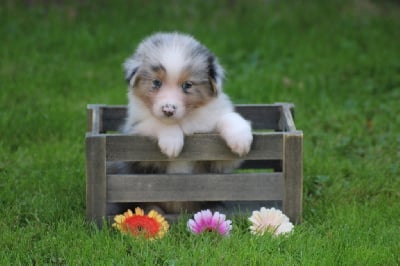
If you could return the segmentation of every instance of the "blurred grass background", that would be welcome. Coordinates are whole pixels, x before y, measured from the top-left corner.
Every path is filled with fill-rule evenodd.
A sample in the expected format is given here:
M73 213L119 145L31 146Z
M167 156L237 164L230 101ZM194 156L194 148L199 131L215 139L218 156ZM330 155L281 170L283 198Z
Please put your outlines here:
M279 1L275 0L175 1L5 1L0 4L0 264L104 264L231 265L295 264L314 265L395 265L400 263L400 163L400 1L386 0ZM148 244L122 237L111 229L98 230L85 222L85 157L84 136L86 128L86 105L90 103L126 104L126 91L121 64L143 38L156 31L179 31L192 34L216 54L227 71L225 90L236 103L258 103L293 102L296 106L296 126L304 132L304 221L289 238L273 239L267 237L255 238L248 235L245 223L235 226L232 238L192 237L186 231L184 221L175 226L165 239Z

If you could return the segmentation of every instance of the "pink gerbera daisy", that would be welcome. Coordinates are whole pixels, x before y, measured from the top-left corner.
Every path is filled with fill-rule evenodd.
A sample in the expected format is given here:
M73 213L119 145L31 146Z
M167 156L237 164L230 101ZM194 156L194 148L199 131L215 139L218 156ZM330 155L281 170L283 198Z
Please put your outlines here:
M216 232L221 235L225 236L229 235L232 229L231 220L226 220L226 216L217 212L213 213L209 210L202 210L194 215L194 219L190 219L187 223L188 229L195 234L199 234L203 232Z

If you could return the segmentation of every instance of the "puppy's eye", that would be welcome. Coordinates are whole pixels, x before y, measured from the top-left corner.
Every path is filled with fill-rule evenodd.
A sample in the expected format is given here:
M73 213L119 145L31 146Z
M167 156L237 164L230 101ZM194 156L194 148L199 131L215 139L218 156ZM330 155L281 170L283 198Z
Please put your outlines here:
M160 80L156 79L152 81L153 87L153 88L157 89L161 88L162 84L162 82Z
M185 93L193 86L193 83L189 81L186 81L182 83L182 88Z

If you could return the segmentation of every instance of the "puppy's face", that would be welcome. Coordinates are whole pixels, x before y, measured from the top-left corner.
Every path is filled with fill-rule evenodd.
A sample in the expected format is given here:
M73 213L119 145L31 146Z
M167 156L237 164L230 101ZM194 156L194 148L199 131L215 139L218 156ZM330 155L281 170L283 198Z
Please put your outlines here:
M141 100L154 116L167 123L173 123L183 118L193 110L202 107L218 95L218 91L221 90L223 75L223 71L216 59L207 49L191 37L174 33L176 34L157 34L143 41L134 55L125 62L125 68L130 87L130 93L135 97Z

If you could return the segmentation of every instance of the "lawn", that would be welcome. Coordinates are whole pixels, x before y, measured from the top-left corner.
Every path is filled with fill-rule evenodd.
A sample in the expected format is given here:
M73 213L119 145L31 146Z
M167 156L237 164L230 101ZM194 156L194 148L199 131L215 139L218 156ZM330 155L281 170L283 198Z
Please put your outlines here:
M400 265L400 2L394 0L270 1L172 1L168 3L157 1L6 1L0 4L0 265L86 264L101 265L341 265ZM227 71L225 90L236 103L258 103L293 102L296 106L296 126L304 132L304 182L303 221L289 237L251 236L245 219L235 220L231 237L223 238L212 234L195 236L187 232L185 219L174 225L163 239L151 242L129 238L106 226L100 230L85 221L85 155L86 105L90 103L126 104L126 91L121 64L142 38L155 31L177 31L191 33L216 54Z

